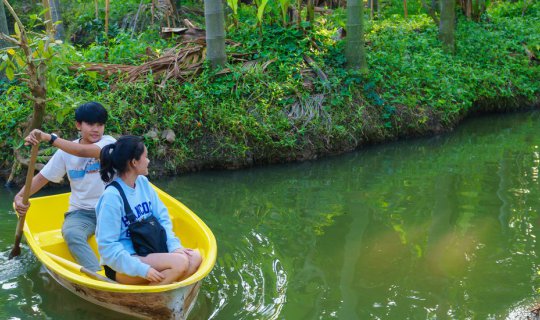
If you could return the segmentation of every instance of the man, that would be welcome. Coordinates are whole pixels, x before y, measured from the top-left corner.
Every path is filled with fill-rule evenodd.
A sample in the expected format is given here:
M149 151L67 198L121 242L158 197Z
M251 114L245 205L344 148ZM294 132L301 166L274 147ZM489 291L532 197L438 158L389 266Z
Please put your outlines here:
M102 105L96 102L89 102L79 106L75 112L76 127L80 132L80 138L73 141L64 140L53 133L49 134L42 132L38 129L34 130L25 138L26 144L37 144L44 141L59 149L41 171L33 178L30 193L33 194L37 192L50 181L59 183L67 173L70 184L71 192L68 211L65 216L62 228L62 234L72 255L78 263L90 270L97 271L101 269L97 258L88 243L88 238L95 233L96 221L95 206L104 189L104 185L99 174L100 165L99 161L100 151L104 146L115 142L114 138L104 134L105 124L108 118L108 113ZM15 207L19 215L25 215L29 207L22 202L24 186L14 198Z

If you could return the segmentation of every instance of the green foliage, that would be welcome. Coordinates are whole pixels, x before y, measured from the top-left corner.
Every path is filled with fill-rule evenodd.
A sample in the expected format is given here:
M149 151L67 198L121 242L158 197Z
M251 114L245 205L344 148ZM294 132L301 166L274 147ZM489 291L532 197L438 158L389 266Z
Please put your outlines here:
M523 24L534 22L530 21L519 24L515 21L507 21L498 25L486 23L482 25L461 19L458 24L458 52L456 56L447 55L441 50L437 41L437 29L428 17L417 16L406 21L396 19L386 20L369 27L366 41L371 42L368 60L372 66L370 78L375 80L385 102L395 106L402 106L411 109L428 106L441 113L444 121L449 124L472 107L478 100L506 97L511 98L526 97L531 100L540 93L540 85L533 74L539 70L531 65L517 39L524 37L528 39L536 38L537 32L532 31L540 27L538 22L527 27ZM510 24L517 24L508 32Z
M281 12L282 23L285 28L287 25L287 20L288 10L290 6L292 1L290 0L279 0L279 5Z
M397 0L383 1L379 0L379 4L381 8L378 13L375 7L374 17L379 20L384 19L388 19L395 15L400 16L404 16L404 11L403 0ZM407 8L409 16L412 15L424 14L425 12L421 0L416 1L407 1ZM368 17L369 15L370 8L366 8L365 12ZM431 4L431 0L424 0L427 4Z
M23 50L19 48L11 47L0 49L0 72L4 70L8 80L14 80L16 73L19 77L26 78L25 70L28 62L33 61L36 65L40 63L48 63L52 58L54 54L54 46L62 42L51 42L51 38L44 34L39 34L35 35L27 36L28 46L31 53L31 57L27 57ZM32 28L38 26L43 26L43 22L42 18L33 14L28 25ZM20 41L22 34L18 24L14 24L14 35L12 35L13 39Z
M82 67L75 71L72 66L90 62L102 63L107 49L110 63L137 65L148 61L147 48L158 54L176 45L175 40L162 40L153 28L135 36L118 29L109 39L108 50L100 36L100 22L93 20L92 12L80 15L69 24L87 23L94 40L87 46L56 45L54 57L49 65L48 96L53 99L48 105L45 128L57 131L66 137L76 137L72 111L80 103L93 100L101 102L109 108L112 117L105 130L113 135L130 134L144 135L152 157L168 171L196 166L232 166L312 157L317 154L352 149L365 140L381 139L433 130L434 123L449 128L475 107L478 101L504 99L518 101L523 98L532 100L540 95L539 66L530 61L524 51L524 44L539 57L540 34L539 4L532 4L522 19L519 4L504 3L492 8L482 23L470 22L459 16L457 35L458 51L455 56L444 54L437 39L437 28L426 14L414 15L414 5L409 6L409 20L383 10L385 18L366 22L366 43L370 73L365 75L345 69L344 42L339 36L339 28L344 26L345 10L339 9L330 15L318 15L313 27L306 31L296 26L283 26L285 2L261 2L258 7L240 4L238 8L238 25L230 28L227 37L241 45L227 48L229 54L237 53L257 62L249 65L233 64L227 66L228 73L218 74L207 66L189 82L180 84L173 80L161 86L160 79L153 75L138 83L124 84L117 75L106 78L95 72L88 72ZM21 143L21 130L31 106L24 98L26 88L16 81L0 88L0 140L7 151ZM169 143L160 135L166 130L173 130L177 137ZM258 37L253 37L255 24L264 25L264 32ZM17 67L17 58L6 53L2 58ZM320 72L306 62L307 57L312 60ZM7 159L7 153L2 153L2 159Z
M239 1L237 0L227 0L227 5L231 8L232 12L231 14L234 22L236 26L238 23L238 5Z
M262 28L263 20L264 13L269 0L255 0L255 1L257 8L257 15L256 13L257 21L257 26L261 28Z

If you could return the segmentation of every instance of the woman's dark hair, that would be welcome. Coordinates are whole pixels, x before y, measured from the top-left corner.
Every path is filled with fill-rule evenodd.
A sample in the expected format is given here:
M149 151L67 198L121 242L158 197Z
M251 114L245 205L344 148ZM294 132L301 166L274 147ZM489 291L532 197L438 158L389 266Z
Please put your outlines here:
M100 124L106 124L108 117L108 112L100 103L96 102L90 102L80 105L75 111L75 117L76 121L80 123L85 122L89 124L99 123Z
M132 160L139 160L145 149L143 138L139 136L127 135L119 138L115 143L107 145L102 148L100 155L100 173L101 179L105 182L110 182L114 177L115 173L121 174L127 171L129 162Z

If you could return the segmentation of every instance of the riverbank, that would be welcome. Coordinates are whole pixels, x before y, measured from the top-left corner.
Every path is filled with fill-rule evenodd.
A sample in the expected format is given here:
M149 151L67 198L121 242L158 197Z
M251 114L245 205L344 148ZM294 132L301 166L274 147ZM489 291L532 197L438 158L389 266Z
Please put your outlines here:
M44 129L66 137L77 137L70 116L78 103L91 100L99 101L110 109L111 118L106 131L111 135L131 134L144 135L152 160L150 171L153 177L206 169L236 169L257 165L306 160L351 151L366 145L402 138L430 135L451 130L467 116L488 112L512 111L540 107L540 64L529 57L528 52L538 55L540 48L540 4L534 3L522 18L519 4L502 4L491 9L483 20L477 23L458 16L457 53L452 56L442 50L437 39L437 28L428 16L420 14L408 17L394 16L368 22L366 28L366 45L369 70L367 76L344 68L343 41L335 35L345 11L336 10L331 16L320 16L309 38L299 29L266 26L262 35L255 36L249 20L239 22L241 26L227 32L234 45L228 45L229 67L221 72L213 71L205 65L187 81L170 80L163 83L160 78L147 75L141 82L125 83L121 75L104 76L94 71L70 71L68 67L83 63L102 63L103 45L96 44L85 48L64 46L58 47L58 58L51 67L54 80L48 94L53 100L48 106ZM10 149L20 146L22 130L31 107L24 97L25 88L16 83L10 83L1 98L0 133L0 173L8 173L13 161ZM175 44L165 41L149 42L150 33L134 39L119 33L109 45L109 62L138 65L150 61L150 57L143 54L150 43L156 55ZM42 163L54 150L45 150ZM238 56L255 62L246 64Z

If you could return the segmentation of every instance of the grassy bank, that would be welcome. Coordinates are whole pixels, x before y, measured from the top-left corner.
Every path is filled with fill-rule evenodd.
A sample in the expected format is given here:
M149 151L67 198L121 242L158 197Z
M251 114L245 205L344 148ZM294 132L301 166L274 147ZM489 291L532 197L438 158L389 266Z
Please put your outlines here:
M437 39L437 28L428 16L421 14L409 16L389 15L381 19L367 22L366 33L369 74L365 76L344 69L343 41L335 35L345 19L345 12L340 10L319 17L308 36L301 30L281 27L276 24L264 25L262 36L254 27L254 13L241 15L240 25L228 31L227 37L238 45L228 47L229 57L242 55L259 62L248 67L239 63L228 65L229 72L220 74L205 66L198 75L183 83L171 79L164 84L150 75L135 83L123 83L119 74L107 78L95 72L73 71L68 68L76 63L103 62L104 44L98 41L85 47L60 46L50 69L49 97L54 98L48 106L44 130L57 132L64 137L76 137L72 118L73 110L80 102L98 100L110 109L111 118L106 131L114 135L129 134L145 135L151 156L154 175L210 168L238 168L252 165L309 159L356 149L364 144L449 130L470 113L518 109L538 105L540 100L540 64L528 58L525 48L540 58L540 3L533 3L522 18L519 3L494 6L479 24L458 16L457 52L454 56L444 53ZM11 149L21 146L23 127L31 111L29 102L24 98L25 88L18 83L4 83L0 100L0 168L9 169L13 161ZM176 45L175 40L160 40L155 29L133 37L119 31L109 45L109 63L140 64L151 59L146 53L148 46L156 56ZM175 138L165 139L173 131ZM315 62L308 64L305 56ZM45 156L54 150L45 150Z

